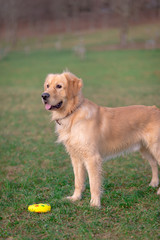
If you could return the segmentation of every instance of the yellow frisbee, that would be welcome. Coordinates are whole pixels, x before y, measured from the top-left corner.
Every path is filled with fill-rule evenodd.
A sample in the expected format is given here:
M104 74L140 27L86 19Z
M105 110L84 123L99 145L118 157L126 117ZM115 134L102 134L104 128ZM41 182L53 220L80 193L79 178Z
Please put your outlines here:
M36 204L30 205L28 206L28 210L31 212L35 212L40 213L47 212L51 211L51 206L48 204L38 203L40 204Z

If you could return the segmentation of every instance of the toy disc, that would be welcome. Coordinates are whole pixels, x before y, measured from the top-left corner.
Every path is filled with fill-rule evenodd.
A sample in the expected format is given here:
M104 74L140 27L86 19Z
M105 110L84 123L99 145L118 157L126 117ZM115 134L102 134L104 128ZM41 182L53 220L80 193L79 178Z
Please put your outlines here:
M38 203L40 204L36 204L30 205L28 207L28 211L33 212L42 213L43 212L47 212L51 211L51 206L48 204Z

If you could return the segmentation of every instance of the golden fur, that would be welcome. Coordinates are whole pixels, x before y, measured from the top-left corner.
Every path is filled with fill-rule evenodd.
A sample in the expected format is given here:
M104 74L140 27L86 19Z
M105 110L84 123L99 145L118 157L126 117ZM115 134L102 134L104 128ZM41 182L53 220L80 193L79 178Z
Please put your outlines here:
M73 74L69 72L65 72L61 74L49 74L45 81L44 87L45 91L44 92L49 94L49 96L45 102L46 106L52 106L52 119L56 121L56 132L58 135L58 142L62 142L65 146L71 158L75 177L75 189L73 195L67 198L73 201L80 200L84 187L86 169L88 173L91 195L91 206L100 207L101 183L101 171L103 159L109 159L127 152L140 151L143 156L149 161L152 171L152 178L150 186L157 187L159 183L158 174L158 168L157 163L160 164L160 149L159 145L160 141L160 110L154 106L144 106L138 105L125 107L111 108L99 106L84 98L82 94L82 80L77 77ZM160 194L160 189L159 187L157 194ZM60 101L62 106L57 105Z

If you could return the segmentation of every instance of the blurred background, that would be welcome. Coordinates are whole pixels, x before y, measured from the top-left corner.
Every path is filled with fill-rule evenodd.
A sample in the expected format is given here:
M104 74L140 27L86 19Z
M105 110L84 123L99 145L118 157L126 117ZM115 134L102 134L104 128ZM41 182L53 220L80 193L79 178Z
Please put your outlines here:
M93 49L98 48L108 49L126 48L158 48L160 45L160 26L159 22L160 18L160 0L98 0L100 1L92 0L33 0L35 1L29 0L25 1L21 0L0 0L0 58L2 58L14 49L20 49L28 53L30 52L32 48L42 48L51 47L59 50L63 48L72 48L73 51L82 58L85 56L86 47ZM102 30L96 37L92 34L98 30Z

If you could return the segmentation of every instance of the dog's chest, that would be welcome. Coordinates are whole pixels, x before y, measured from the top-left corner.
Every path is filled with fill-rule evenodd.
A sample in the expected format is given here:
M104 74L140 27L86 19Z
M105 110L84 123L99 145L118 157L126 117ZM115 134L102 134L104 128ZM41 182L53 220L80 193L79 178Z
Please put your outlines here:
M56 132L58 136L57 142L59 143L63 143L66 147L68 149L76 149L76 151L83 148L88 144L85 142L89 142L87 140L86 134L86 131L81 123L73 124L71 126L70 122L64 122L66 123L62 125L56 124Z
M79 156L79 158L86 159L88 156L88 146L90 146L90 151L92 150L91 145L88 144L88 141L84 133L82 126L80 127L78 123L78 128L76 125L71 127L67 126L61 126L61 125L56 127L56 133L58 134L58 138L57 142L59 143L63 143L65 146L66 150L69 154L70 156L75 157Z
M56 125L56 133L58 136L57 142L60 143L62 143L66 145L67 142L69 141L71 133L71 130L69 126L62 124L64 125L60 124L61 125L57 124Z

